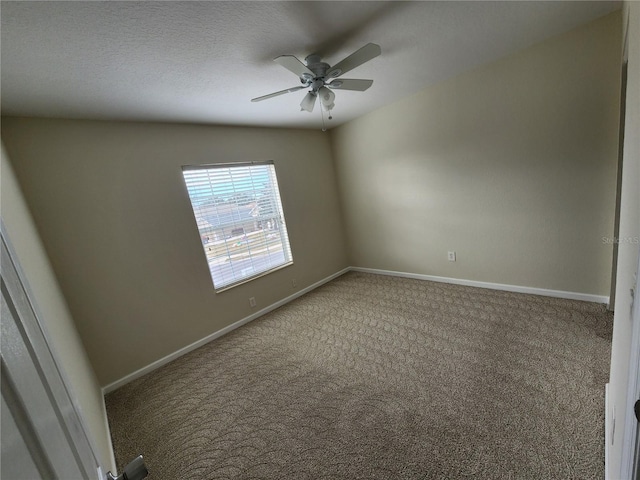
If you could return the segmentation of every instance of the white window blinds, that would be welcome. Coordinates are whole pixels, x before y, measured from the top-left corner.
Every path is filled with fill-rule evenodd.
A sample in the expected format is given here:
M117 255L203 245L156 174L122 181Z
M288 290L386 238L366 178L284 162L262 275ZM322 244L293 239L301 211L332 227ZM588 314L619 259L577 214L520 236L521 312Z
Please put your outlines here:
M206 256L215 290L219 291L292 263L292 256L273 162L263 163L183 167L183 173L202 243Z

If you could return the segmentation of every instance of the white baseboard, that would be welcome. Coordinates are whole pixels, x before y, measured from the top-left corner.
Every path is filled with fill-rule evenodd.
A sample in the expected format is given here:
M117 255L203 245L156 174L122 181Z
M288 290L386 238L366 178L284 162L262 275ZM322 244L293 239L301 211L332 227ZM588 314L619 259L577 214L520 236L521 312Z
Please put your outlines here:
M608 304L610 297L581 293L546 289L531 287L486 282L420 274L357 267L350 267L350 271L356 271L377 274L424 280L483 288L513 292L531 294L552 297L593 302L597 303Z
M207 336L166 356L107 385L102 388L103 395L113 391L130 382L184 355L224 335L249 322L287 303L348 272L351 268L347 267L291 295L268 306Z
M103 395L115 390L120 387L186 354L281 306L350 271L354 271L424 280L484 288L554 297L608 304L609 297L588 294L494 283L402 272L358 267L348 267L319 281L285 298L211 334L160 359L126 376L107 385L102 388Z

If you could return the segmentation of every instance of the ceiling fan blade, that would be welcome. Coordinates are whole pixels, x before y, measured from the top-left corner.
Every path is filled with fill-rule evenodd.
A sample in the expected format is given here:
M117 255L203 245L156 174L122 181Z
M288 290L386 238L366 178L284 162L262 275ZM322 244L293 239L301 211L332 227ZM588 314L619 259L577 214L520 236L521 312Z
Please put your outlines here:
M315 76L311 70L293 55L281 55L283 56L276 57L274 61L299 77L300 77L305 73L311 75L312 79Z
M251 99L251 102L256 102L264 100L281 95L293 92L306 88L306 86L302 85L304 86L300 86L292 87L288 89L276 92L266 95L258 97Z
M327 71L326 77L337 77L357 67L381 54L381 47L378 45L373 43L369 43L344 59L342 61L335 65Z
M317 96L311 92L309 92L304 98L301 103L300 106L301 106L301 110L304 110L311 113L313 110L316 102Z
M364 91L368 89L373 84L373 80L355 79L337 79L326 85L333 89L349 90L358 91Z

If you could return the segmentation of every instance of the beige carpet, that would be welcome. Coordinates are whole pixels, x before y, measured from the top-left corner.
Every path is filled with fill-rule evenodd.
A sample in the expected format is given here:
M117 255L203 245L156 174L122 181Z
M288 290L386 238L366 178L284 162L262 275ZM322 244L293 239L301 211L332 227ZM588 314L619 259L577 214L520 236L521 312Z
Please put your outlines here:
M107 408L119 468L139 453L144 454L153 479L385 479L603 479L604 387L608 377L612 315L596 304L352 272L106 396Z

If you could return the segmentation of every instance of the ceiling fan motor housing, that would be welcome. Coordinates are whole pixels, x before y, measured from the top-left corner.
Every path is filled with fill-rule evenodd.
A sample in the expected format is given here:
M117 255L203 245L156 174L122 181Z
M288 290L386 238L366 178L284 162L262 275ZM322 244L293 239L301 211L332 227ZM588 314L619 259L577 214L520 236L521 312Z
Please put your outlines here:
M325 78L327 71L330 67L330 65L322 61L320 56L316 54L313 54L306 57L305 60L307 68L313 72L313 76L306 72L302 74L300 78L302 83L309 84L316 93L325 83Z

